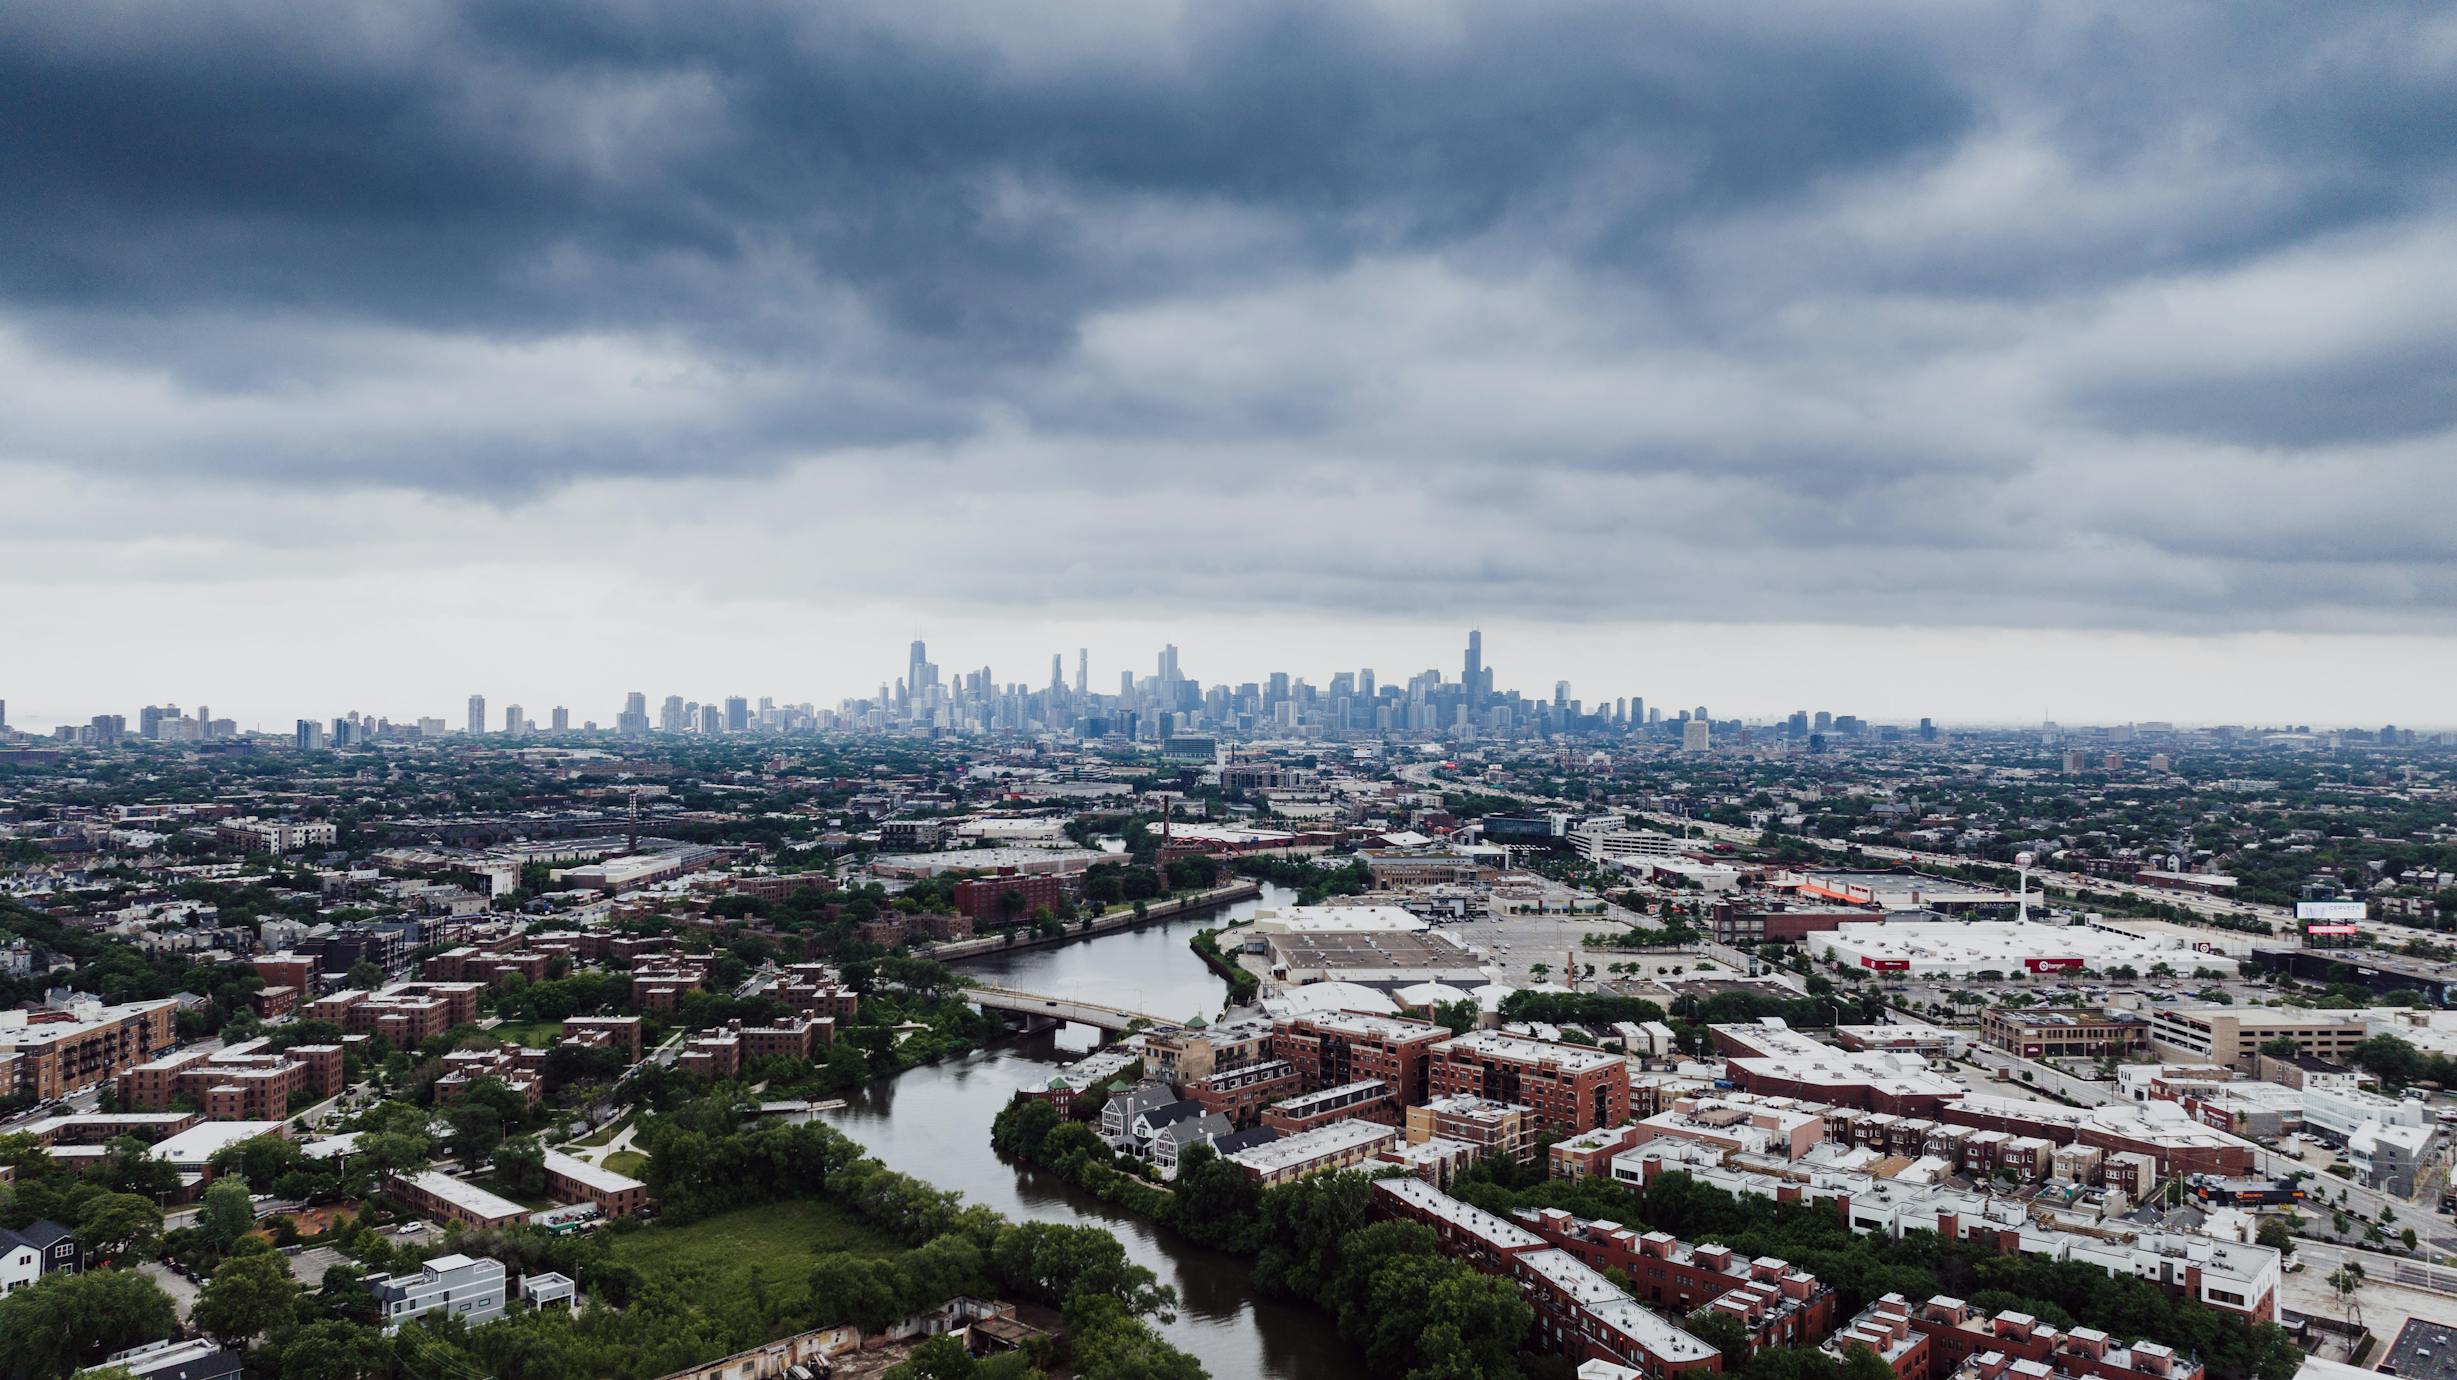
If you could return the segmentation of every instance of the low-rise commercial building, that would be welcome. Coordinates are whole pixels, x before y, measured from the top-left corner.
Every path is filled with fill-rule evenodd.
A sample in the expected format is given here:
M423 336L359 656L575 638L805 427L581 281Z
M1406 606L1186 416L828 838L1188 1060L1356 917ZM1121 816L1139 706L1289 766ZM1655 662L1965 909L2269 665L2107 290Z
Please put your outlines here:
M2161 1008L2152 1011L2149 1037L2164 1056L2181 1061L2217 1064L2249 1072L2262 1046L2281 1040L2292 1040L2298 1053L2341 1062L2369 1035L2366 1023L2339 1013L2268 1007Z
M1987 1044L2024 1058L2121 1059L2148 1047L2148 1022L2128 1013L2073 1009L1988 1009L1981 1017L1981 1039Z

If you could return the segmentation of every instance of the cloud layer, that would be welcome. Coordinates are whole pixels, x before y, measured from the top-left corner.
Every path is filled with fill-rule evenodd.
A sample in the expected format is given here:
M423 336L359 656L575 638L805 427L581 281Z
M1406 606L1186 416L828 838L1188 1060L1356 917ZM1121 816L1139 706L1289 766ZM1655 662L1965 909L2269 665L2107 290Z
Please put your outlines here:
M2457 632L2457 69L2457 17L2446 6L1625 4L975 4L91 5L0 8L0 540L0 581L58 592L108 568L116 585L489 575L546 589L649 566L683 593L826 610L883 598L995 617L1251 615L1889 624L2204 632Z

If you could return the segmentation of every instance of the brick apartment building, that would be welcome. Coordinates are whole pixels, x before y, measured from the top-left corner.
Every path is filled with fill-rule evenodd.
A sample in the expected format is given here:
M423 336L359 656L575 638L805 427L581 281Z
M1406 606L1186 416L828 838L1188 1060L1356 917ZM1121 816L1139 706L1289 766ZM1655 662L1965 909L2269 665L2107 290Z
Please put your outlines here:
M175 1040L176 1001L165 999L112 1006L85 1004L71 1011L23 1010L0 1011L0 1086L47 1101L112 1080L120 1073L171 1048Z
M543 1157L547 1194L559 1201L592 1203L608 1218L631 1216L646 1207L649 1195L644 1183L551 1149Z
M1563 1135L1575 1135L1599 1127L1615 1125L1629 1117L1630 1100L1628 1065L1620 1056L1589 1048L1524 1039L1491 1032L1476 1032L1443 1042L1431 1051L1430 1091L1433 1096L1467 1095L1528 1106L1539 1125Z
M1575 1364L1596 1360L1632 1369L1651 1379L1722 1370L1721 1352L1637 1301L1572 1252L1557 1247L1529 1229L1455 1199L1417 1178L1394 1178L1373 1183L1376 1215L1420 1223L1433 1231L1440 1251L1517 1285L1537 1316L1531 1335L1540 1348L1560 1352Z
M1942 1380L1967 1371L1971 1380L2050 1375L2075 1380L2201 1380L2202 1366L2155 1342L2118 1343L2107 1333L2088 1326L2062 1330L2025 1314L2007 1311L1988 1317L1967 1302L1939 1295L1917 1305L1894 1293L1874 1302L1834 1339L1832 1350L1841 1351L1855 1341L1872 1345L1902 1380Z
M841 1024L852 1020L859 1011L859 995L843 984L836 970L822 962L788 965L779 981L764 993L802 1015L827 1018Z
M636 1016L583 1016L567 1018L563 1023L564 1040L596 1047L609 1047L621 1051L629 1061L636 1063L644 1053L644 1032L642 1019Z
M344 1049L338 1044L299 1045L283 1051L269 1050L261 1040L216 1051L173 1054L124 1070L114 1084L121 1107L134 1111L161 1111L185 1097L209 1120L281 1121L289 1115L294 1096L320 1100L339 1094L344 1081Z
M1054 874L1023 875L1004 868L996 876L958 881L953 888L953 905L959 914L977 923L1025 920L1043 906L1055 910L1067 896L1066 879ZM1006 899L1011 895L1019 899L1012 902Z
M305 955L285 952L255 956L251 961L251 966L261 980L269 986L288 986L301 993L303 998L314 991L316 972L315 959Z
M772 1026L745 1026L737 1019L722 1029L690 1038L676 1062L677 1068L714 1079L735 1078L748 1063L767 1058L783 1057L807 1063L833 1039L833 1022L794 1017Z
M1213 1073L1183 1084L1183 1094L1207 1111L1221 1114L1241 1131L1259 1124L1265 1106L1300 1093L1302 1084L1293 1066L1282 1060L1273 1059Z
M652 964L632 969L632 995L634 1007L643 1013L670 1014L679 1009L685 997L704 986L710 967L706 960L671 955L658 957Z
M543 1068L545 1051L520 1048L454 1050L443 1056L445 1072L434 1085L434 1097L439 1104L453 1104L465 1099L479 1085L493 1080L518 1095L532 1109L540 1103L544 1092Z
M1751 1349L1812 1346L1835 1329L1839 1304L1835 1291L1811 1275L1775 1258L1749 1258L1723 1245L1685 1243L1664 1232L1640 1232L1612 1223L1579 1218L1557 1208L1518 1213L1517 1221L1550 1244L1568 1251L1595 1270L1617 1269L1629 1280L1632 1295L1678 1317L1708 1307L1736 1318L1749 1332Z
M460 1026L474 1023L478 1015L478 997L485 987L480 983L419 981L395 984L373 992L355 989L334 993L308 1004L301 1012L302 1019L330 1021L348 1033L379 1036L396 1048L408 1048Z
M1435 1098L1421 1105L1405 1109L1406 1140L1414 1145L1438 1138L1474 1147L1478 1158L1497 1156L1515 1159L1524 1156L1533 1144L1534 1128L1531 1107L1465 1095Z
M1388 1086L1379 1080L1369 1079L1290 1097L1266 1107L1260 1115L1260 1124L1287 1136L1347 1119L1391 1126L1402 1124L1402 1109Z
M1274 1060L1274 1024L1268 1020L1250 1019L1214 1024L1202 1030L1176 1029L1147 1032L1145 1059L1152 1075L1180 1086L1206 1078L1213 1074Z
M1422 1104L1431 1094L1431 1067L1435 1048L1451 1038L1449 1030L1436 1024L1361 1013L1323 1013L1285 1018L1275 1023L1271 1044L1272 1056L1290 1063L1306 1090L1318 1091L1370 1079L1385 1082L1402 1105ZM1482 1089L1444 1089L1477 1092Z

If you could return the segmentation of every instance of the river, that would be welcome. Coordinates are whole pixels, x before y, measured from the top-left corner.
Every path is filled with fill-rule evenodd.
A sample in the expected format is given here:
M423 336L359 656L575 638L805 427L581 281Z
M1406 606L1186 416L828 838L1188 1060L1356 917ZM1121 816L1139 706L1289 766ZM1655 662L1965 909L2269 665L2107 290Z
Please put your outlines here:
M1041 1174L1001 1161L989 1144L991 1122L1012 1091L1095 1047L1099 1032L1069 1025L898 1076L851 1096L845 1109L824 1116L889 1166L1017 1219L1100 1224L1117 1234L1130 1256L1179 1292L1179 1316L1158 1328L1170 1342L1197 1357L1216 1380L1337 1380L1363 1373L1360 1356L1339 1339L1329 1319L1309 1305L1255 1299L1245 1259L1206 1249ZM1182 1018L1216 1016L1225 999L1225 986L1187 946L1193 932L1251 914L1258 905L1290 904L1294 894L1267 886L1261 900L1067 944L967 960L961 970L988 983Z

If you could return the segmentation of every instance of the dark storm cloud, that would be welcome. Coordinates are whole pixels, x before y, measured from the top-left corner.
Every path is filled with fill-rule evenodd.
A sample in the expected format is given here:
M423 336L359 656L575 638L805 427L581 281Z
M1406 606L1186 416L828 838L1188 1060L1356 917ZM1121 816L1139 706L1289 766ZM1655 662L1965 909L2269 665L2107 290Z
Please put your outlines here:
M1003 511L931 510L965 529L908 536L877 512L861 562L929 540L954 554L926 579L977 592L986 550L1025 512L1054 540L1138 549L1150 502L1182 500L1181 481L1299 498L1274 510L1272 597L1516 603L1579 616L1688 576L1715 598L1701 616L1852 615L2183 625L2437 612L2450 553L2405 523L2457 486L2431 459L2450 438L2457 28L2442 6L1523 5L29 5L0 8L0 375L0 461L336 490L383 486L525 504L607 475L783 480L804 461L910 468L913 494L1002 493ZM1203 540L1152 549L1154 599L1196 599L1234 571ZM1348 544L1404 489L1413 540ZM2309 566L2279 553L2281 512L2305 524L2302 553L2366 553ZM1559 539L1631 548L1570 558ZM2193 521L2140 518L2186 502Z

